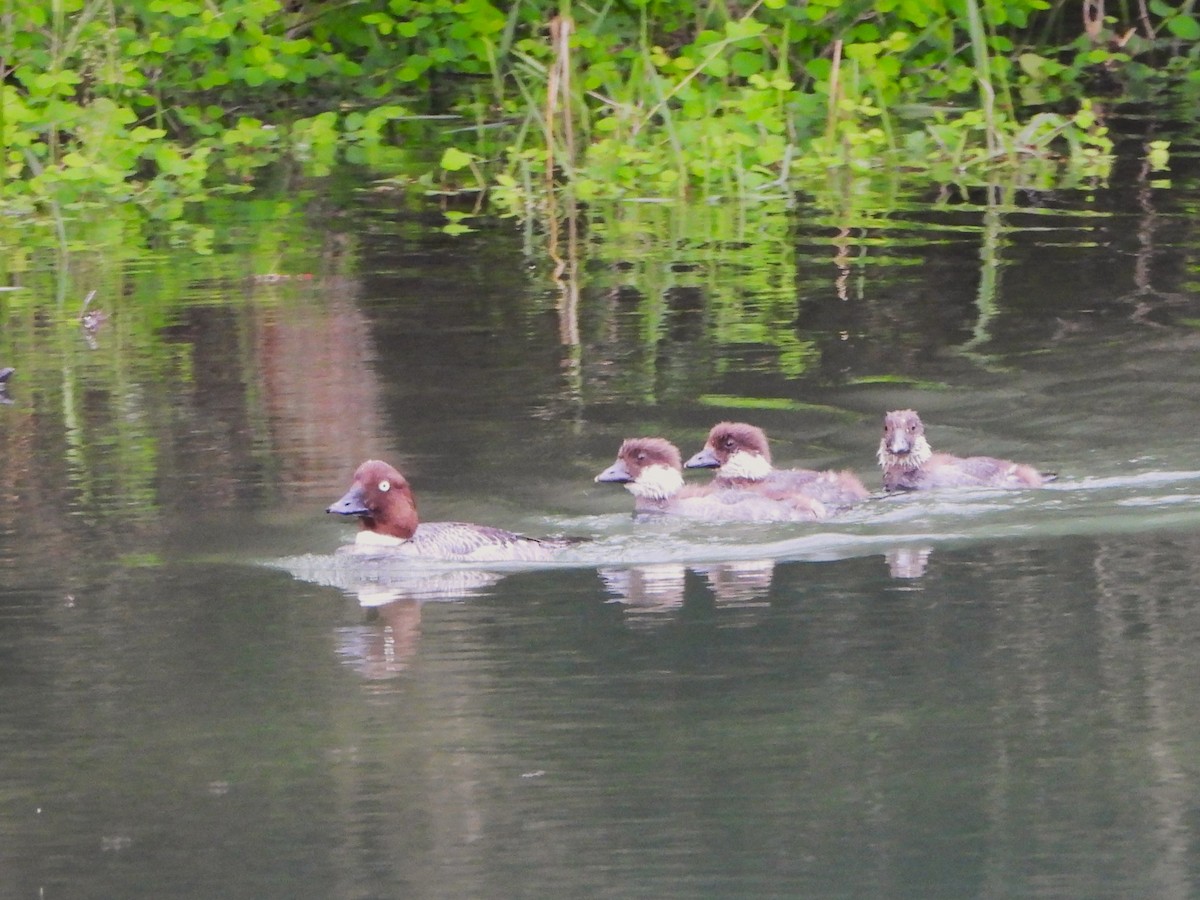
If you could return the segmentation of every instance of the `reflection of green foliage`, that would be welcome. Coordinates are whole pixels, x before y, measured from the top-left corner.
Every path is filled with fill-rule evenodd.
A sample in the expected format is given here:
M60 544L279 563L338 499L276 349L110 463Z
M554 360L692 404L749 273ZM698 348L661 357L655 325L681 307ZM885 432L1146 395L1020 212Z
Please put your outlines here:
M828 414L852 421L858 421L858 414L824 404L808 403L796 400L784 398L745 397L713 394L700 396L697 401L703 405L735 409L801 411L818 412Z
M203 209L212 236L210 253L200 254L185 249L145 250L141 238L138 212L118 209L110 216L72 222L68 249L15 243L0 258L0 281L17 287L0 293L0 364L16 368L7 415L21 417L23 431L38 429L42 443L61 449L69 484L85 522L113 515L133 526L152 523L158 514L164 455L178 438L165 423L179 422L181 401L213 379L213 372L195 370L194 346L173 336L172 329L195 307L254 297L256 307L300 295L308 281L286 281L286 276L311 275L321 259L322 231L310 228L299 200L251 201L242 199L210 201ZM254 378L245 378L239 401L260 445L266 446L266 422ZM249 316L236 315L238 344L228 361L234 371L253 372L256 366ZM90 334L79 322L85 296L96 291L89 309L104 314L104 321ZM276 284L258 284L253 278L281 274ZM346 253L339 266L353 266L353 254Z
M118 559L119 564L125 568L156 568L164 565L164 560L156 554L150 553L127 553L121 555Z
M858 386L882 384L899 384L918 389L928 391L946 390L950 386L944 383L921 380L906 376L892 375L873 375L848 378L845 384Z
M998 276L1021 232L1061 226L1064 217L1091 231L1099 211L1085 204L1076 210L1030 210L1007 191L948 195L944 218L912 189L876 193L840 180L800 210L769 202L756 205L592 204L580 229L588 238L588 262L580 268L584 382L592 397L640 398L648 404L671 398L724 395L774 402L771 390L760 393L759 374L823 385L906 385L919 390L944 390L947 385L903 375L935 334L945 337L977 365L997 366L986 354L1011 313ZM930 245L953 243L977 258L977 268L965 279L955 271L955 286L947 290L937 283L942 274L911 270L957 254L930 253ZM921 210L919 215L896 214L896 210ZM785 404L800 393L784 392Z
M623 361L619 381L651 400L660 387L659 367L671 364L670 334L675 326L704 334L706 379L736 369L741 351L768 356L771 368L793 379L808 373L821 354L813 338L796 332L796 251L791 242L792 213L781 203L739 208L738 215L730 216L727 208L701 205L684 208L651 203L593 207L594 220L589 223L595 274L589 281L590 294L637 291L636 307L623 304L607 307L618 322L635 322L640 351L636 359ZM648 241L664 249L669 265L662 255L645 253ZM700 298L703 308L695 309L681 300L684 295Z

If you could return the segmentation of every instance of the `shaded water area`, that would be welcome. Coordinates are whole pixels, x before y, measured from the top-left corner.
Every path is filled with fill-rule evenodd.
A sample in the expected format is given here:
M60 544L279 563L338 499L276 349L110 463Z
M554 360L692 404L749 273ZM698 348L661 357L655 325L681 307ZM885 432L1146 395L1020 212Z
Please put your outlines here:
M637 203L557 236L567 275L554 279L547 234L500 221L451 238L438 214L372 195L231 206L212 257L170 252L71 258L70 289L49 262L12 279L24 288L0 294L0 364L17 368L0 410L0 829L0 897L482 897L486 896L1189 897L1200 894L1200 452L1195 435L1200 357L1196 158L1178 154L1169 188L1129 163L1104 187L990 199L983 194L802 197L792 209L672 208ZM632 522L627 492L593 480L628 435L660 434L692 454L718 419L750 420L768 429L777 464L853 468L874 489L881 413L910 405L922 411L935 449L1006 456L1059 472L1049 489L876 498L842 517L811 525ZM424 516L590 538L555 565L519 569L353 563L334 556L353 526L323 513L365 457L389 458L411 479ZM74 321L81 296L94 287L107 320L92 334Z

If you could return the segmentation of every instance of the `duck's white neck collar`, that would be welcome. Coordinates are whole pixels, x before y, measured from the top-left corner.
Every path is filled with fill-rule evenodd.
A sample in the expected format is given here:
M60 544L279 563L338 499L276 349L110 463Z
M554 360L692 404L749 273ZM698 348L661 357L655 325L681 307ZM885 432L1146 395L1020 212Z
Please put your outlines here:
M636 498L660 501L669 499L681 490L684 484L682 474L675 468L664 465L651 465L642 470L636 481L627 483L626 487Z
M726 463L719 468L717 477L723 480L732 480L736 479L752 481L760 481L768 477L772 470L771 463L761 455L743 450L739 450L731 456Z
M881 441L877 455L878 462L883 469L897 469L911 470L921 468L932 457L932 450L925 436L921 435L914 440L912 448L907 454L901 455L893 454L888 450L886 438Z
M407 542L402 538L364 529L358 532L355 539L355 545L363 547L395 547Z

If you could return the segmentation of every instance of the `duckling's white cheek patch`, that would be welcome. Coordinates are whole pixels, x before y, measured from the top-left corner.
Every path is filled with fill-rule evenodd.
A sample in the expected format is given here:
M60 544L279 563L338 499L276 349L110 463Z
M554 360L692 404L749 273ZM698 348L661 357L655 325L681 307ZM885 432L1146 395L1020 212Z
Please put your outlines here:
M719 473L722 478L737 478L757 481L766 478L771 472L771 464L761 455L744 451L738 451L732 455L726 463L720 468Z
M642 470L636 481L626 485L627 489L636 497L660 500L669 498L679 491L683 485L682 475L674 468L663 465L652 465Z
M932 455L932 450L926 438L922 435L917 437L912 443L912 447L908 454L900 456L891 453L885 444L882 442L877 456L882 468L895 467L903 469L919 469L927 463Z

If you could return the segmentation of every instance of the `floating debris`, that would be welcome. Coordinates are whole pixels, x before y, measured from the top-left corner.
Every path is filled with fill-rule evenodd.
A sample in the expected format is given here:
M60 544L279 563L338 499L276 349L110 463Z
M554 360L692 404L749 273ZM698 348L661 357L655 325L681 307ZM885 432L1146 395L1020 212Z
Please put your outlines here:
M97 349L96 334L109 316L101 309L89 309L90 304L96 295L97 291L92 289L88 294L84 301L79 317L79 321L86 341L91 349Z
M311 281L314 277L312 273L289 274L275 273L264 273L250 276L250 281L257 283L271 284L288 281Z

